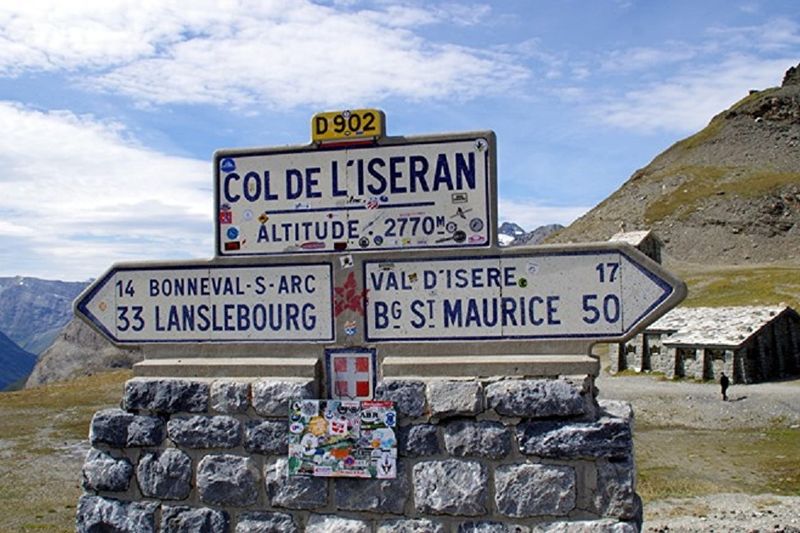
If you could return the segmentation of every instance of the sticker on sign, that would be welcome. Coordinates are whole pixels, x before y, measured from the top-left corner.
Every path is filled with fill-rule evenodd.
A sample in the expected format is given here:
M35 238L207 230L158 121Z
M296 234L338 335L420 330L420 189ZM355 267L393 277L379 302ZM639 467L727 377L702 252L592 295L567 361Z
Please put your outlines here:
M332 305L332 268L330 264L303 264L299 265L230 266L187 265L142 267L114 267L105 276L94 282L76 302L75 312L115 343L197 342L270 341L292 342L329 341L334 339Z
M217 254L228 256L259 255L337 251L369 251L373 250L487 247L491 244L492 212L495 179L494 136L490 131L475 135L470 134L399 141L384 145L323 150L307 147L271 150L221 151L215 155L217 212L216 216Z
M622 337L651 315L673 294L674 287L622 251L596 250L529 255L396 261L367 261L364 265L364 285L369 295L365 320L367 341L421 341L511 339L598 339Z

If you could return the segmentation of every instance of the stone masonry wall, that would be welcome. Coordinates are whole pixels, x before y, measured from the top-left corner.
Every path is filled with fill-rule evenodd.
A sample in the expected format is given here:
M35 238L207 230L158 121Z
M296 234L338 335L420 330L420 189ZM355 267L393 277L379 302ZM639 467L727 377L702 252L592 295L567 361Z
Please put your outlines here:
M398 478L393 480L302 478L286 476L288 401L292 398L317 398L318 388L314 381L295 380L217 381L135 378L126 383L122 407L97 412L91 422L89 451L82 472L83 493L77 512L77 531L186 532L424 532L639 531L642 505L635 492L631 409L627 403L596 401L592 377L558 378L490 381L422 380L386 380L378 385L376 398L394 400L398 414Z

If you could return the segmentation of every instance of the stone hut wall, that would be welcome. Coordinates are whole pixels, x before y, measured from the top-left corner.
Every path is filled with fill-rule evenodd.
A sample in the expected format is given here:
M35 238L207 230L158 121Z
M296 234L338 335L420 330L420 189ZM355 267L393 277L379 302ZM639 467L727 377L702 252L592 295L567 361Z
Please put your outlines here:
M738 346L690 345L670 344L668 335L657 332L647 332L637 335L626 343L611 345L611 372L615 373L628 368L638 371L650 370L663 373L667 378L679 377L718 381L722 372L726 373L734 383L747 384L772 380L800 373L800 320L793 311L780 314Z
M598 402L592 377L490 381L401 379L379 382L376 397L394 401L398 416L398 477L392 480L286 477L288 403L291 398L317 398L319 388L314 380L202 380L135 378L126 383L122 407L98 411L91 422L91 448L82 471L83 495L78 506L77 531L121 531L288 532L502 532L588 530L638 531L641 523L641 503L635 492L631 406L620 402Z

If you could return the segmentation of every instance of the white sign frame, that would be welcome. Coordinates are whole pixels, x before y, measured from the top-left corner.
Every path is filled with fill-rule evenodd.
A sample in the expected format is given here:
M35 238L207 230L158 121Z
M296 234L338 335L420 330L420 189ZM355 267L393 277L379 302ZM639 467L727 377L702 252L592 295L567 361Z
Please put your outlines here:
M328 262L288 263L269 265L244 264L180 263L116 264L79 296L75 303L75 313L117 345L214 342L219 343L251 342L282 343L330 342L334 340L333 288L333 267Z
M456 248L487 248L496 243L496 138L492 131L413 137L386 137L372 143L326 146L310 145L276 148L221 150L214 153L214 184L215 256L220 257L243 257L334 252L354 252Z
M485 341L616 339L628 336L657 308L673 298L676 289L672 283L646 268L624 250L574 250L530 255L511 248L507 254L465 257L461 256L390 261L378 259L364 261L362 272L363 287L370 296L364 319L364 336L367 343L460 342ZM482 334L458 334L453 331L479 331L483 327L491 328Z

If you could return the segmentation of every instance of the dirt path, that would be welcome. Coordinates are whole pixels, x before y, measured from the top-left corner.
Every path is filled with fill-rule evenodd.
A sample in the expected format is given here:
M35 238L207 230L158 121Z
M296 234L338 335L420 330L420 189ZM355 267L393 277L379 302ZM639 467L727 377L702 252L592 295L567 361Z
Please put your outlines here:
M597 380L600 399L617 399L632 402L635 415L635 442L640 493L645 500L643 531L652 532L694 531L800 533L800 380L731 387L728 392L730 401L722 402L718 384L664 381L650 376L613 377L603 374ZM684 498L674 494L693 496Z
M722 402L719 386L711 383L661 380L646 375L625 377L613 377L603 373L597 380L600 399L618 399L633 403L637 423L647 426L681 427L712 430L732 430L800 426L800 379L781 382L731 386L728 391L729 402Z

